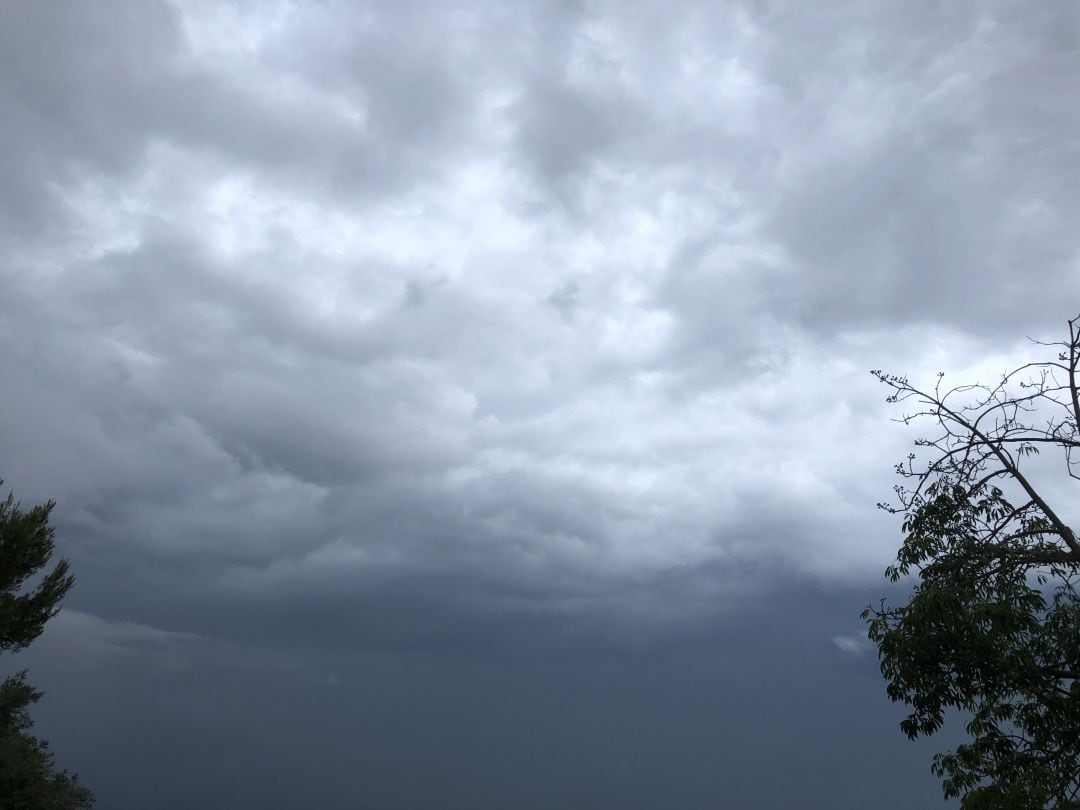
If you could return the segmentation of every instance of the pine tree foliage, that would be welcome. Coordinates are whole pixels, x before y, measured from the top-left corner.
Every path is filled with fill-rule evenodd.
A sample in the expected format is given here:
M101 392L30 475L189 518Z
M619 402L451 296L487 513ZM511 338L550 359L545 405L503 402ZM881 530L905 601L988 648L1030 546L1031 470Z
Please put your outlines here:
M48 521L55 504L51 501L24 511L11 494L0 503L0 652L16 652L26 647L43 632L45 624L59 609L61 600L75 583L66 560L60 560L44 574L54 551L54 532ZM7 677L0 685L0 810L75 810L92 807L93 797L90 791L79 785L78 778L55 768L53 755L47 743L29 734L32 723L27 709L43 696L27 682L26 671Z

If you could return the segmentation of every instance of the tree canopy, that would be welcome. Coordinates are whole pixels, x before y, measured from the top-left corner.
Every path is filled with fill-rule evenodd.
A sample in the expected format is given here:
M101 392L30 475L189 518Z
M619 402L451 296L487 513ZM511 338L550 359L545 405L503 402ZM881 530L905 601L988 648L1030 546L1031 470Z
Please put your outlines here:
M990 384L973 383L946 388L943 372L932 387L918 387L906 378L872 371L891 390L887 401L912 407L899 421L933 424L933 434L915 440L917 450L895 469L900 478L893 501L878 506L902 516L903 541L895 564L885 571L890 581L914 581L909 600L898 607L883 602L864 611L869 637L877 646L888 696L911 710L900 726L910 738L937 733L951 711L966 719L969 740L932 760L946 797L961 797L962 808L1080 808L1080 603L1076 588L1080 557L1080 542L1061 508L1072 506L1071 479L1080 479L1080 379L1080 320L1068 321L1068 340L1054 343L1033 342L1051 358L1023 365Z
M48 565L54 551L54 533L48 519L55 504L51 501L24 511L10 493L0 504L0 652L13 652L23 649L41 634L47 621L55 615L63 598L75 582L66 560L58 560L48 572L41 574ZM48 743L31 736L28 708L44 694L30 686L23 670L0 682L0 806L5 810L72 810L92 807L93 795L79 784L77 777L56 769ZM26 585L40 574L33 587Z

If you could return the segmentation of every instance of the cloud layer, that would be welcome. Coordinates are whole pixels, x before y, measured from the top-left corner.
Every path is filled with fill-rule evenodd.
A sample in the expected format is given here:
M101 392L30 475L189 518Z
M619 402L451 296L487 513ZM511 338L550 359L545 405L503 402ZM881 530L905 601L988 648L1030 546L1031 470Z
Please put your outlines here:
M627 689L645 700L653 666L703 677L687 634L748 624L767 650L781 619L752 607L824 588L856 614L897 544L896 525L874 510L912 436L893 423L866 369L990 376L1032 351L1024 336L1053 337L1077 300L1078 111L1065 100L1080 71L1077 10L1065 3L903 4L692 3L296 3L25 4L7 9L0 30L0 325L7 371L0 407L0 472L25 502L56 497L61 541L80 579L60 635L149 657L158 640L199 662L164 689L190 689L236 650L280 660L367 661L371 656L476 655L457 676L482 682L485 656L577 650L551 678L599 684L580 670L592 645L673 656L633 669ZM815 656L873 672L832 602L813 625ZM501 806L509 786L485 794L471 778L460 806ZM795 721L762 715L760 734L790 732ZM427 672L405 657L384 670ZM151 657L128 672L146 679Z

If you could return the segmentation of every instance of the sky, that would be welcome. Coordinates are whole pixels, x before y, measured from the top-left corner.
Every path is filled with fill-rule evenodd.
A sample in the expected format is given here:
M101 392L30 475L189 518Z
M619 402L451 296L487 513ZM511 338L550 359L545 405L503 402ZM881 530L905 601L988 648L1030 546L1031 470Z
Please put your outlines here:
M817 808L944 806L928 764L955 736L911 743L902 736L858 612L888 592L883 573L900 542L898 520L876 509L918 430L899 425L870 369L967 382L990 378L1033 355L1028 336L1057 340L1080 299L1075 213L1080 203L1080 8L1071 2L742 2L206 0L0 4L0 341L0 475L25 505L55 498L58 552L70 560L78 584L32 649L1 661L46 690L34 728L97 795L102 810L248 808Z

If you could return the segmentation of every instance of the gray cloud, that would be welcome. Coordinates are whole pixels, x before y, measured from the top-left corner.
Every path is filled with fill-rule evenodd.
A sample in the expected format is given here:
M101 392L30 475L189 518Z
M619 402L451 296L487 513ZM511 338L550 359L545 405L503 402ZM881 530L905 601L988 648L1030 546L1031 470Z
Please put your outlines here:
M33 663L51 692L41 723L111 807L141 807L153 785L167 785L179 806L293 806L318 785L324 806L713 806L720 794L746 807L792 804L770 762L788 761L802 806L857 807L888 782L899 807L921 803L926 752L903 754L871 658L851 654L854 616L871 597L897 541L897 525L873 509L912 436L893 423L865 369L987 377L1030 353L1025 334L1052 337L1074 291L1075 110L1063 102L1079 71L1072 6L1000 3L867 9L861 4L679 3L384 4L193 2L6 8L0 32L0 328L8 371L0 404L0 472L26 503L55 496L60 540L80 583ZM119 769L137 743L144 779ZM418 768L431 775L426 788L402 784ZM524 781L546 785L530 800L514 790Z

